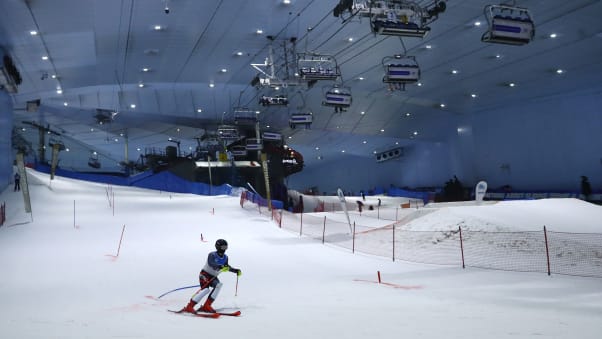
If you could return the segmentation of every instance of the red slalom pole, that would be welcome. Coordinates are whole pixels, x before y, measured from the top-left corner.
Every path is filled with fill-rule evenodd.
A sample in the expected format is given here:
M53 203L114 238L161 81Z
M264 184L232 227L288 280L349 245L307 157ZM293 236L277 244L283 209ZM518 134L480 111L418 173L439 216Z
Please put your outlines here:
M379 285L381 282L381 276L380 271L377 271L378 281Z

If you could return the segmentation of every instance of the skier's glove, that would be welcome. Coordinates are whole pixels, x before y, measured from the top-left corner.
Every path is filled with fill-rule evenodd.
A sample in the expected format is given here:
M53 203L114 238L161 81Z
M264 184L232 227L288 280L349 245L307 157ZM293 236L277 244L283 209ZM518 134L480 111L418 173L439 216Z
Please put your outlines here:
M230 269L230 267L226 265L225 265L221 267L219 271L222 272L228 272Z
M237 274L238 278L239 277L242 275L242 271L239 269L233 269L232 271Z

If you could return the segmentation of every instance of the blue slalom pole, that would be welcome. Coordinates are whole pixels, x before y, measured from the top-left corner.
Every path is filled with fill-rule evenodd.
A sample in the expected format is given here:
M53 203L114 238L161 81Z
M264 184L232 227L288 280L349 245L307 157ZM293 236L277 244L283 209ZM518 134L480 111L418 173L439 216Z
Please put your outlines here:
M177 288L170 291L166 292L161 295L157 297L158 299L164 296L173 292L185 289L193 288L197 288L201 286L199 285L191 285L193 286L189 286Z

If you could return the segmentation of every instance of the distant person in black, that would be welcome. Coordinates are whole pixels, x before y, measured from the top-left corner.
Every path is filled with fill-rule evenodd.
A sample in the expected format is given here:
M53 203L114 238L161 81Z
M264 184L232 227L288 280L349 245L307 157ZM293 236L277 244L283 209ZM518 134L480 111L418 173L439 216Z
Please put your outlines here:
M17 171L14 176L14 191L20 191L20 175Z
M581 192L584 197L585 201L589 201L589 198L592 192L591 186L590 184L587 176L581 176Z

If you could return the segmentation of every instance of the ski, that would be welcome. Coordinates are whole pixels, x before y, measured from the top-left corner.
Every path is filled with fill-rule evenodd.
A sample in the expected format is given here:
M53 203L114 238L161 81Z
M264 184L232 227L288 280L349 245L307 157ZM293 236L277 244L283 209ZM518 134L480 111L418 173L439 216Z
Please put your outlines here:
M172 313L185 315L189 316L193 316L207 318L219 318L221 314L217 313L195 313L185 312L182 310L174 311L176 310L167 310Z
M241 311L239 310L231 312L229 312L217 311L213 313L199 311L195 314L206 314L210 315L212 314L216 314L220 316L232 316L236 317L241 315Z

